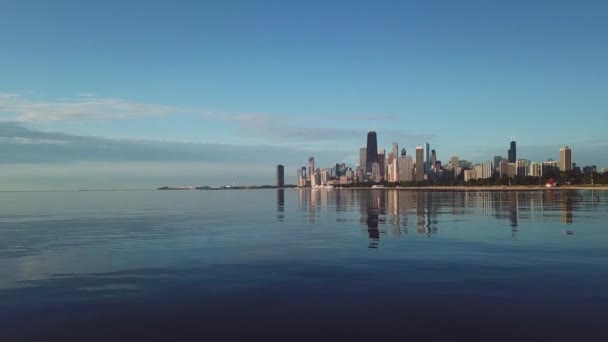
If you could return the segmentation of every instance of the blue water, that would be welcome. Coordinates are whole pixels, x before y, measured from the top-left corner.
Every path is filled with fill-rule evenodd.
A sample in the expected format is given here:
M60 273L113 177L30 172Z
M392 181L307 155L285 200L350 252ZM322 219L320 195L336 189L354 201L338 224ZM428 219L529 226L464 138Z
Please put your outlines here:
M427 341L608 341L608 193L595 191L491 192L422 192L387 190L333 190L133 191L86 192L0 192L0 341L29 340L119 341L124 340L327 340L423 339Z

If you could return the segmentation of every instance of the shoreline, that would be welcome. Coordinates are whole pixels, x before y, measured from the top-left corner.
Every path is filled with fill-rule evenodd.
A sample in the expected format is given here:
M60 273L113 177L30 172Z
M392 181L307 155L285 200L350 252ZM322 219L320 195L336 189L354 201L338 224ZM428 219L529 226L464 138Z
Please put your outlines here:
M443 186L405 187L384 187L380 188L362 187L332 188L328 190L345 190L343 189L363 190L367 189L372 190L398 190L421 191L501 191L549 191L572 190L595 190L608 191L608 186L603 185L601 186L565 186L548 188L543 186L463 186ZM328 189L320 189L324 191Z
M599 185L597 186L564 186L548 188L544 186L432 186L410 187L381 187L377 188L367 187L341 187L327 188L309 188L287 187L283 188L273 187L263 187L225 188L191 189L156 189L166 191L203 191L256 190L327 190L331 191L338 190L371 190L426 191L458 191L467 192L490 191L551 191L574 190L591 190L608 191L608 185Z

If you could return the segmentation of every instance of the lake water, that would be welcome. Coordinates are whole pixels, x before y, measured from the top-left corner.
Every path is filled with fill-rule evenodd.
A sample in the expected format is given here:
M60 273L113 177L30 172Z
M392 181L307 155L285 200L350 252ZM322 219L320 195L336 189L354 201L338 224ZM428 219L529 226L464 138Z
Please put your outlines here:
M33 192L0 192L0 341L27 340L76 340L80 341L161 340L327 340L423 339L427 341L608 341L608 193L587 191L497 192L424 192L385 190L332 190Z

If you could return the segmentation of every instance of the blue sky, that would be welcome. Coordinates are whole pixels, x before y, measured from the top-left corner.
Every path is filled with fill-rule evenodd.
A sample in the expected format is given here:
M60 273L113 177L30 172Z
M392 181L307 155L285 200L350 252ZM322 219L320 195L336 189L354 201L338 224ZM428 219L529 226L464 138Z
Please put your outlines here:
M574 162L608 167L606 128L608 124L608 4L604 1L306 1L6 1L0 5L0 135L0 150L5 155L0 189L28 189L152 187L165 184L273 183L275 163L285 163L288 173L314 153L321 165L336 161L357 162L358 148L365 144L365 131L376 128L380 146L389 149L393 140L411 151L428 140L441 161L454 154L477 163L499 154L505 155L510 137L517 138L519 157L535 160L557 159L560 145L571 145ZM116 148L115 153L101 149L108 144ZM144 169L148 177L137 174Z

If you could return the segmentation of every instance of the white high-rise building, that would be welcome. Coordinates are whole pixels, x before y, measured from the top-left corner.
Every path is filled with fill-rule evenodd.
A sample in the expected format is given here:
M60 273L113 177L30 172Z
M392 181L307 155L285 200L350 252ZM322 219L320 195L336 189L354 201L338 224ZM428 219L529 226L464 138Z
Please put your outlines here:
M491 161L484 161L482 164L482 170L481 177L479 178L486 179L491 178L493 173L493 166Z
M321 180L321 184L326 185L327 185L331 178L331 170L332 169L326 168L322 170L321 170L320 174Z
M398 162L397 159L395 159L389 164L388 169L388 181L391 182L398 182L399 180L398 166Z
M473 180L477 178L476 175L476 171L474 170L465 170L464 173L464 181L467 182L471 180Z
M458 156L454 155L451 158L451 163L453 170L455 179L457 176L458 178L458 176L460 172L460 167L459 160Z
M481 164L476 164L474 167L476 178L481 179L483 174L483 168Z
M532 162L530 165L530 171L529 175L535 177L540 177L542 173L542 168L540 163Z

